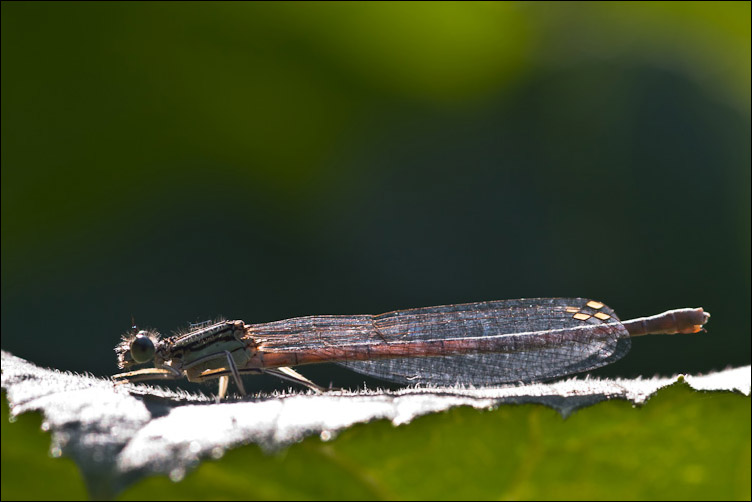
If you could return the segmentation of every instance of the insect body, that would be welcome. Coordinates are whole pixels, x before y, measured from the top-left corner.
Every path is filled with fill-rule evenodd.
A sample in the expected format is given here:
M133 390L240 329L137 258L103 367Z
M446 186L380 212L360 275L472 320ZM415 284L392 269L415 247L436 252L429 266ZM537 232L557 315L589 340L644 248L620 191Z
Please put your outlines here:
M245 395L241 375L266 373L321 391L325 390L293 370L291 366L332 362L371 376L404 384L423 383L442 385L493 385L547 380L600 367L623 357L629 350L632 337L648 334L696 333L702 330L710 315L700 308L671 310L658 315L621 322L611 309L601 302L579 298L539 298L483 302L412 309L372 315L310 316L259 324L247 324L239 320L197 326L188 333L162 338L157 332L144 330L127 334L116 348L119 367L127 371L112 377L121 382L184 378L196 382L219 378L219 398L225 397L230 376ZM154 367L132 370L136 365L152 363Z

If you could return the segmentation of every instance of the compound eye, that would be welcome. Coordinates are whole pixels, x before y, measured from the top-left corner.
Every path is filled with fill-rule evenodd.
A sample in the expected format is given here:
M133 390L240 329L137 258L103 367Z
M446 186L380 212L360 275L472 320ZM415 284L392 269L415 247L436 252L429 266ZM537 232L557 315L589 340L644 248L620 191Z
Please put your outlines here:
M150 338L144 334L144 331L138 333L131 343L130 348L131 358L137 363L144 363L153 359L155 355L155 348L154 344Z

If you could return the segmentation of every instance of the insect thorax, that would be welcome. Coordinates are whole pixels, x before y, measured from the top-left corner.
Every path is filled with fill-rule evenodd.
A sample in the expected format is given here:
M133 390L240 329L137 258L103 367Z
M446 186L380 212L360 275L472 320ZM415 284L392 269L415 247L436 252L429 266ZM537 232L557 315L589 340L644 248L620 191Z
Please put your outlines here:
M189 332L182 335L177 335L163 340L160 345L159 355L166 361L172 361L172 366L178 366L208 355L224 351L235 352L239 349L246 349L249 345L241 339L246 331L244 321L222 321Z

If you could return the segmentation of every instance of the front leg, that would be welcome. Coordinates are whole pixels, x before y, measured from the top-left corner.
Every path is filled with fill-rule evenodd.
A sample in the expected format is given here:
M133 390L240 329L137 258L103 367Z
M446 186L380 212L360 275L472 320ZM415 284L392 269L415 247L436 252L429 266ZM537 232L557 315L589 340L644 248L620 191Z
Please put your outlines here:
M152 380L169 380L182 378L184 376L183 372L169 366L162 366L158 368L147 368L139 370L117 374L111 377L117 384L126 383L131 383Z

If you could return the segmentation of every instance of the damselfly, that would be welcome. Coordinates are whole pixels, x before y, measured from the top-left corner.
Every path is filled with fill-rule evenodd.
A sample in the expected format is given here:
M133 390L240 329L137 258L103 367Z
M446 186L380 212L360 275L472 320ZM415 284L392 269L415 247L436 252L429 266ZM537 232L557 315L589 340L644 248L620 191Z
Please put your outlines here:
M650 334L698 333L711 316L700 308L671 310L658 315L621 322L610 308L600 302L581 298L540 298L482 302L402 310L378 315L339 315L302 317L260 324L247 324L239 320L197 325L189 332L164 338L154 331L144 330L127 333L116 348L119 369L153 362L153 367L117 374L112 378L122 382L184 378L196 382L219 378L219 398L225 397L231 376L241 394L245 394L241 375L265 373L301 384L317 391L326 390L293 370L292 366L320 363L338 363L352 370L378 378L404 384L469 385L479 386L547 380L604 366L621 358L629 351L632 337Z

